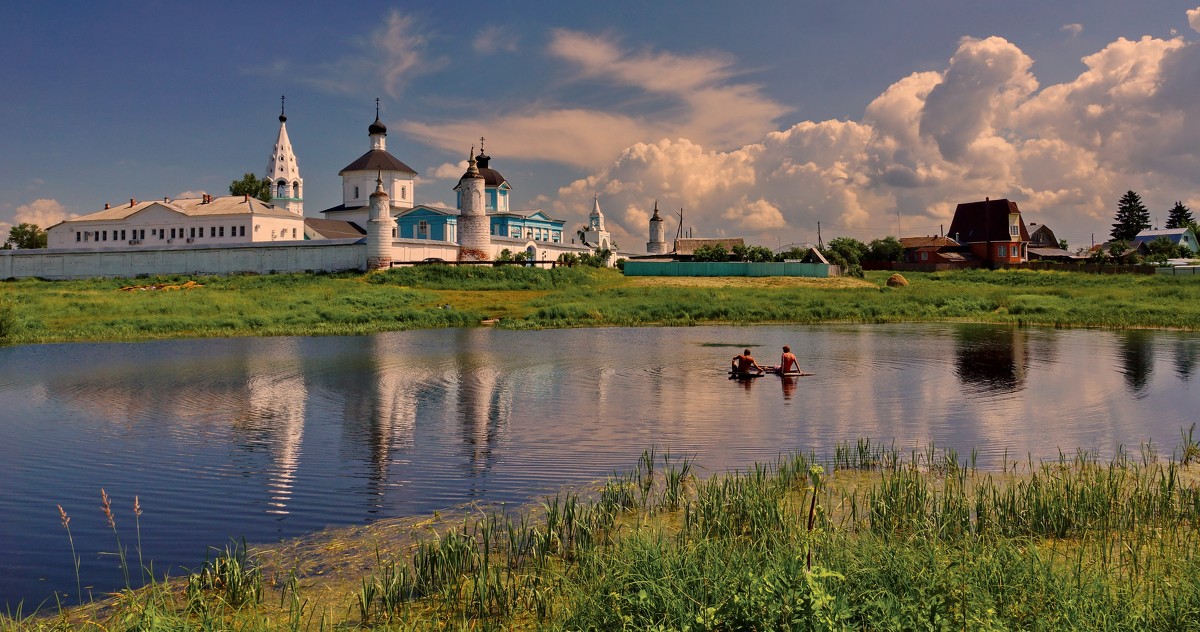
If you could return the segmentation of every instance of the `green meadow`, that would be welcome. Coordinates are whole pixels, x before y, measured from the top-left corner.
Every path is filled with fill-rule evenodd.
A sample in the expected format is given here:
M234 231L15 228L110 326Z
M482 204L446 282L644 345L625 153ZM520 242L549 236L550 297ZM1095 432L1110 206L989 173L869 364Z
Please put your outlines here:
M985 270L907 274L908 287L886 287L887 273L868 273L867 278L626 278L616 271L590 268L460 267L429 265L372 273L152 277L71 281L20 280L0 283L0 341L12 344L198 337L281 335L344 335L421 328L473 326L495 318L499 327L518 329L575 327L834 322L865 323L952 321L1068 327L1200 329L1200 278L1132 275L1098 275L1070 272Z

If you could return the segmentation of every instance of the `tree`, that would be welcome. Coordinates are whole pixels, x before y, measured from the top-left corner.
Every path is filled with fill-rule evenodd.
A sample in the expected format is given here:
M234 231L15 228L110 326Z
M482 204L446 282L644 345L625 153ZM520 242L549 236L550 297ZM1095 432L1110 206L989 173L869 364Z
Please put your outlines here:
M1065 251L1069 251L1069 242L1065 239L1059 239L1058 245L1060 249Z
M1119 200L1117 213L1115 217L1116 222L1112 225L1111 238L1115 241L1133 241L1139 232L1151 227L1149 212L1136 192L1130 190Z
M1185 228L1195 223L1194 219L1189 208L1183 205L1181 201L1177 201L1172 209L1170 209L1168 218L1164 228L1170 229Z
M889 236L883 239L876 239L869 243L868 251L863 260L868 261L887 262L902 261L904 250L902 244L894 237Z
M737 245L732 248L732 252L739 261L756 262L768 262L774 260L774 254L767 248L760 246Z
M708 261L719 261L721 262L729 260L729 254L724 245L720 243L713 243L700 246L693 251L693 261L703 262Z
M822 253L830 263L847 268L853 265L859 265L869 249L867 245L856 239L848 237L839 237L830 241Z
M1181 247L1177 245L1165 236L1160 236L1147 243L1148 254L1147 259L1158 262L1165 263L1168 259L1185 256L1181 251Z
M252 173L246 172L242 179L233 181L229 186L229 191L231 195L249 195L264 202L269 203L271 199L271 182L267 179L259 179Z
M48 240L47 233L35 224L29 223L22 223L10 228L9 236L1 249L31 249L46 248L48 244Z

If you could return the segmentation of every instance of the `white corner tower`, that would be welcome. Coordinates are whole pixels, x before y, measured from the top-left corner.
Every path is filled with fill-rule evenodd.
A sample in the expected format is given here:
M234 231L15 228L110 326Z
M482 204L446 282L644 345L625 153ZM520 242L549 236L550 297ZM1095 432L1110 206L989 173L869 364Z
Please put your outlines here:
M265 179L270 182L271 200L272 204L297 215L303 215L303 181L300 176L297 161L287 133L284 97L281 97L281 113L278 118L280 123L278 135L268 165Z
M647 244L647 252L651 254L662 254L666 253L665 233L664 222L660 215L656 200L654 205L653 214L649 221L649 240Z
M458 236L460 249L459 259L466 261L485 261L490 259L490 221L486 214L484 194L485 190L485 179L478 170L473 146L469 155L468 168L455 188L459 202Z
M378 174L376 182L376 191L370 195L370 206L367 236L367 270L387 269L391 267L392 259L392 232L395 227L395 221L391 214L389 197L383 186L382 174Z

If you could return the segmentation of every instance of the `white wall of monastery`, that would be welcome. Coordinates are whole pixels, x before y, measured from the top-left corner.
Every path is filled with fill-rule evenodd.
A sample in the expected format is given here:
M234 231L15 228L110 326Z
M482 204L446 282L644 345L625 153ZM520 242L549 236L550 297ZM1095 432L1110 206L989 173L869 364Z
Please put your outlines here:
M367 172L348 172L342 176L343 184L343 204L347 207L367 207L369 203L369 197L376 189L376 178L381 175L376 172ZM385 172L383 176L384 191L388 194L393 208L411 208L414 204L414 183L412 177L399 177L396 173L389 174ZM343 219L343 215L338 215L337 219ZM357 187L358 198L354 195Z
M227 274L247 272L256 273L359 270L365 268L366 246L359 240L344 239L319 242L281 242L269 245L180 246L146 249L127 249L123 251L58 249L0 251L0 278L21 278L70 279L104 277L131 277L162 274Z

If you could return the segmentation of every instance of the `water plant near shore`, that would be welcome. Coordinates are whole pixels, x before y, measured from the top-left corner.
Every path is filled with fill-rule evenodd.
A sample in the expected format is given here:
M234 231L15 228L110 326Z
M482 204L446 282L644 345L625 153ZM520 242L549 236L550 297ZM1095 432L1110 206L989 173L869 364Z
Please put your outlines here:
M1200 627L1200 556L1193 547L1200 525L1200 487L1190 459L1161 457L1152 444L1102 460L1086 452L1062 453L1054 461L1006 461L1002 472L981 472L953 450L915 449L906 452L863 439L835 445L831 459L799 454L704 479L695 478L692 460L648 449L631 472L613 475L592 493L562 492L520 513L503 510L471 513L453 526L416 540L402 552L376 550L356 589L312 603L298 592L318 579L262 568L243 547L227 549L221 559L187 580L183 596L164 582L127 595L89 621L139 628L321 629L336 624L411 629L458 627L564 629L1183 629ZM0 629L53 624L53 620L0 619ZM1175 455L1191 455L1196 444L1187 430ZM277 590L279 607L262 596ZM267 577L287 576L274 589Z

